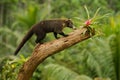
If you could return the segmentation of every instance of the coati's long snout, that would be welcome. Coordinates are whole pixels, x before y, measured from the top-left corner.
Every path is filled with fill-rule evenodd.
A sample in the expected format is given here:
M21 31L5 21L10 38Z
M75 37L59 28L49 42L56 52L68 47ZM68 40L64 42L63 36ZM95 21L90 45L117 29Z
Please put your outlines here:
M67 19L69 20L66 20L67 27L71 28L75 30L76 28L71 20L72 19Z

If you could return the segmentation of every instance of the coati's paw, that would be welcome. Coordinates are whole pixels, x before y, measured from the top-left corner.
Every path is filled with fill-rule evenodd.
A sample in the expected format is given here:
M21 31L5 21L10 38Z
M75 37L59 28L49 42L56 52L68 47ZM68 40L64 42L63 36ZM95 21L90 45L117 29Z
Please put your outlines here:
M55 38L57 39L61 38L59 37Z
M70 36L66 34L66 35L63 36L65 37Z
M35 43L37 44L40 43L38 44L42 44L44 43L36 40Z

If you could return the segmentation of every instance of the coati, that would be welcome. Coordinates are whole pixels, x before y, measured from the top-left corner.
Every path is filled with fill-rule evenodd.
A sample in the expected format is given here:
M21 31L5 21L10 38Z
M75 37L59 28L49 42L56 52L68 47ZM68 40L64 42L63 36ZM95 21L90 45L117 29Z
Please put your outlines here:
M74 28L72 29L76 28L74 27L72 21L69 19L59 19L57 20L44 20L32 26L32 27L25 36L17 48L14 54L14 55L18 55L17 54L19 51L23 46L30 37L31 39L31 37L34 33L37 37L35 41L36 43L40 43L40 41L44 39L46 35L46 33L53 32L55 38L58 39L57 34L59 34L66 37L67 36L69 36L62 31L64 27Z

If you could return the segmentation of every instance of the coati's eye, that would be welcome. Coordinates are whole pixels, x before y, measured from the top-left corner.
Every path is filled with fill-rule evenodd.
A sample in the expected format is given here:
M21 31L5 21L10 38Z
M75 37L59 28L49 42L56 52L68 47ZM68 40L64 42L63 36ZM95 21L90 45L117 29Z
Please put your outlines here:
M67 19L66 22L67 27L73 28L73 24L71 20L69 19Z

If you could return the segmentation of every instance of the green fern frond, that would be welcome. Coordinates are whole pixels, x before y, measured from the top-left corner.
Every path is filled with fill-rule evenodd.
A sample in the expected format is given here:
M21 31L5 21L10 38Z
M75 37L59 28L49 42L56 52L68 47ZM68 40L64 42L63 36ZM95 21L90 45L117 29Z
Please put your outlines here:
M84 7L85 9L87 14L87 18L90 19L90 16L88 8L85 6Z
M43 76L42 77L43 80L93 80L87 76L83 75L79 75L76 73L62 66L55 64L50 64L46 66L45 67L42 73Z

